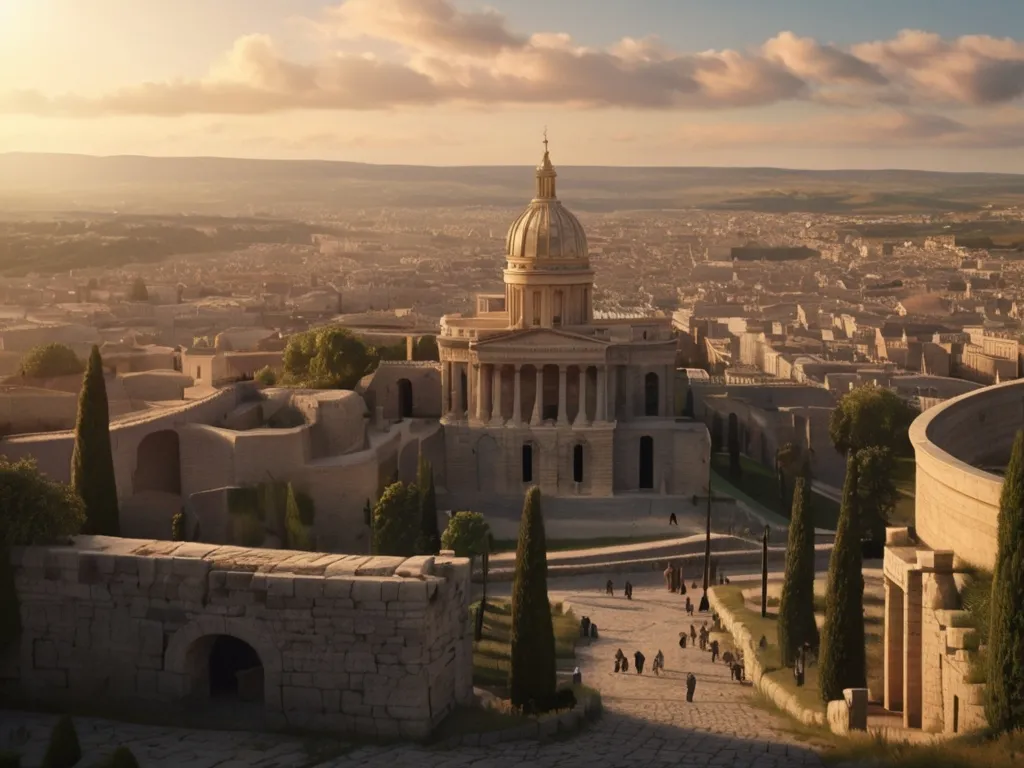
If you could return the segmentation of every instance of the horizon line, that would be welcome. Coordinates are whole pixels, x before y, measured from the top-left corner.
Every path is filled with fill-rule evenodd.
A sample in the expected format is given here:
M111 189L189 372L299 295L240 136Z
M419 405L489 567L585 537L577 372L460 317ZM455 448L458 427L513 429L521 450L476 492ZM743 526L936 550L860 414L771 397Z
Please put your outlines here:
M422 163L386 163L320 158L292 158L280 157L270 158L224 155L155 155L132 153L101 155L77 152L48 152L11 150L0 152L0 157L24 156L89 158L101 160L120 159L240 161L259 163L316 163L354 165L375 167L453 169L496 168L534 168L535 164L497 164L449 165ZM838 172L879 173L906 172L945 175L973 175L1023 177L1024 172L996 171L955 171L900 167L853 168L849 167L809 168L785 166L751 165L637 165L615 164L556 164L556 167L569 168L653 170L754 170L785 171L801 173L834 173Z

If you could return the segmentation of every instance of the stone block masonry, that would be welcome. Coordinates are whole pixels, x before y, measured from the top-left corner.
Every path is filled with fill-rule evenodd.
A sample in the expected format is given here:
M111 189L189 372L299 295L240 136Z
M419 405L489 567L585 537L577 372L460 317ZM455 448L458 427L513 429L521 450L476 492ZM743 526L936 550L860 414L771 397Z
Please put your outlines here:
M114 707L159 706L182 701L201 706L215 688L243 699L262 699L269 726L358 733L364 736L419 739L427 736L454 707L472 697L472 643L468 628L470 561L451 557L391 558L258 549L203 544L81 536L70 545L15 549L13 559L23 622L21 642L0 664L0 687L5 699L19 697L43 704L72 706L78 701ZM232 661L249 656L247 665Z

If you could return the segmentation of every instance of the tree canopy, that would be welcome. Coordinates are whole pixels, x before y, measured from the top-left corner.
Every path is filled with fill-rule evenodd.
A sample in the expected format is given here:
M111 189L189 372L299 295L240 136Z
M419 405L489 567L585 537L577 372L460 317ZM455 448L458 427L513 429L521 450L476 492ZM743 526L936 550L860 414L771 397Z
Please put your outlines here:
M24 356L19 365L19 374L28 378L43 379L84 373L86 363L68 346L58 343L51 343L34 347Z
M52 543L66 536L79 533L85 519L82 501L67 485L51 480L39 471L34 459L22 459L13 463L0 455L0 513L0 545L17 546Z
M814 613L815 537L810 478L798 477L795 484L789 528L784 578L777 623L778 641L783 665L792 666L800 648L806 643L816 650L820 641Z
M333 326L308 331L294 335L288 341L284 354L284 383L313 388L329 388L352 389L361 378L373 370L380 358L376 350L357 337L349 329Z
M482 514L470 511L461 511L452 515L441 537L441 545L444 549L453 550L458 557L471 557L484 554L487 550L490 533L489 526Z
M410 557L416 555L421 536L421 523L420 494L416 485L395 482L385 488L373 511L372 526L373 554Z
M439 352L436 337L430 335L419 337L414 346L414 360L421 361L440 361Z
M863 537L880 546L884 546L886 529L899 497L898 492L892 478L894 463L892 451L887 447L873 446L859 450L856 454L859 480L858 485L858 493Z
M908 428L919 413L908 403L891 390L872 386L864 386L853 389L842 397L830 416L829 433L832 444L838 452L845 455L851 451L858 451L871 447L886 447L896 455L906 455L910 450Z
M86 517L83 533L114 536L119 535L119 512L117 491L109 429L109 409L101 359L98 347L93 346L79 398L71 471L71 485L84 504Z

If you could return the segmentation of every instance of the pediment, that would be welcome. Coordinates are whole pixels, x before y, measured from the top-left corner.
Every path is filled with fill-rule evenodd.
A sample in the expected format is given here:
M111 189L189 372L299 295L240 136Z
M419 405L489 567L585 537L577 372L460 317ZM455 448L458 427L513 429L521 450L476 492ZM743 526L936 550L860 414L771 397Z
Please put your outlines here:
M544 328L511 331L507 334L477 341L475 347L481 350L493 351L511 349L519 350L563 348L569 350L604 350L611 342L585 335L561 330Z

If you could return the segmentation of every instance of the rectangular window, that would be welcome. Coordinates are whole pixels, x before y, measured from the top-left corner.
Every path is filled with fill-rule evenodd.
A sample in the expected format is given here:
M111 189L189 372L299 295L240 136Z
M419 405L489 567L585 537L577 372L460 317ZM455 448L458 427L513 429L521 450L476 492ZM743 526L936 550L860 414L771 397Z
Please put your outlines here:
M536 290L533 294L533 325L541 325L542 307L542 293Z
M532 444L528 443L524 443L522 447L522 482L527 483L533 482L533 451Z

